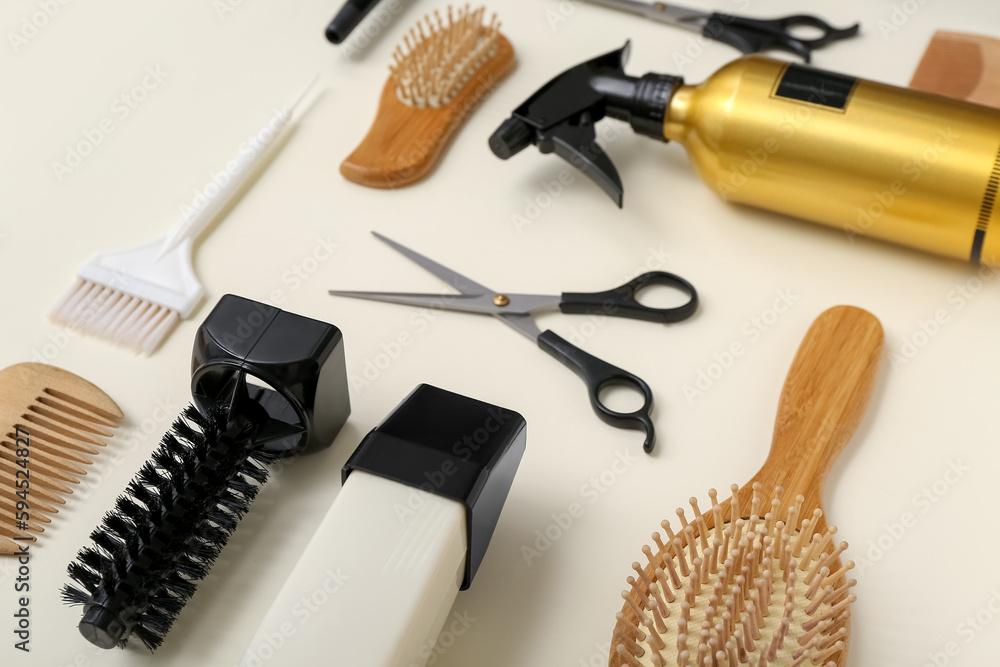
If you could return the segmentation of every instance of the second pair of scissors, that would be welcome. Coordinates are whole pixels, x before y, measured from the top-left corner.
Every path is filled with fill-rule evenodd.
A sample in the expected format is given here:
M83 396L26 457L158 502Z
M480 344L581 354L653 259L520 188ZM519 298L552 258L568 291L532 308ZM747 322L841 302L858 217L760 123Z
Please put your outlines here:
M615 427L645 431L644 451L651 452L655 441L655 431L651 416L653 396L648 384L638 376L608 363L582 350L550 330L541 331L530 314L537 310L558 307L561 312L571 314L593 314L666 323L677 322L691 317L698 308L698 297L694 286L679 276L660 271L646 273L615 289L596 293L566 293L556 296L516 294L496 292L392 240L373 232L377 238L458 290L460 294L443 298L441 294L426 294L391 292L329 291L333 295L492 315L537 343L540 347L572 370L587 384L591 407L600 419ZM642 304L635 297L640 291L655 284L676 288L689 296L687 303L671 308L654 308ZM633 412L625 413L610 409L602 401L601 392L611 386L625 386L643 395L643 405Z
M855 36L859 33L859 23L844 29L836 28L817 16L805 14L799 14L773 19L758 19L715 12L708 12L667 2L646 2L639 0L588 0L592 3L641 15L653 20L700 33L706 37L728 44L747 54L774 49L781 49L798 55L810 63L812 50L823 47L834 41ZM792 29L803 27L819 31L819 35L813 38L799 37Z

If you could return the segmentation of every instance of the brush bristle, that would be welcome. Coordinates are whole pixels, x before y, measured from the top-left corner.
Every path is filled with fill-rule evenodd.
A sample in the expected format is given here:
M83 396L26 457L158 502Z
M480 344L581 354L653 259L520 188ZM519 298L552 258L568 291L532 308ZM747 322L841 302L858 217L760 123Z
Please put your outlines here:
M91 336L97 337L144 354L151 354L169 334L181 319L177 311L116 289L79 277L71 289L67 292L51 313L51 318L55 323Z
M636 576L628 576L629 590L621 592L625 602L613 640L613 655L619 664L634 667L734 667L742 665L797 667L839 664L846 649L850 608L855 598L849 589L857 583L844 577L854 563L841 567L839 559L847 544L832 544L837 529L831 526L823 533L812 533L821 520L822 510L803 508L804 497L797 496L784 521L778 520L782 489L777 487L773 500L761 497L761 485L755 484L752 508L740 508L737 488L734 484L731 511L725 517L714 490L710 491L712 510L702 515L695 498L690 499L695 518L689 521L683 510L677 509L680 525L676 533L667 520L661 523L667 538L652 534L653 545L642 548L648 565L631 564ZM745 510L750 510L750 520L741 519Z
M235 436L226 432L227 421L224 407L207 417L190 405L141 469L91 536L95 546L82 549L67 571L78 586L66 585L61 596L66 603L101 607L126 628L119 643L123 646L132 633L152 651L159 647L178 614L207 573L268 476L266 466L274 457L252 446L257 427L248 427Z
M65 497L73 492L71 484L76 484L99 454L122 419L63 391L45 387L21 413L14 413L18 421L7 425L10 431L0 432L0 537L33 539L34 534L44 532L43 524L51 523L50 516L59 512L58 506L66 503ZM15 520L17 503L24 498L19 497L17 483L26 474L30 474L31 520L20 528ZM18 434L15 427L22 429L21 436L27 438L29 456L19 456ZM27 460L27 471L19 467L18 460Z
M471 10L468 5L455 12L450 5L444 18L435 10L432 18L429 14L404 37L404 44L397 47L393 55L394 63L390 68L398 98L407 105L419 108L435 108L448 104L475 71L496 53L500 23L494 13L488 24L484 24L485 7Z

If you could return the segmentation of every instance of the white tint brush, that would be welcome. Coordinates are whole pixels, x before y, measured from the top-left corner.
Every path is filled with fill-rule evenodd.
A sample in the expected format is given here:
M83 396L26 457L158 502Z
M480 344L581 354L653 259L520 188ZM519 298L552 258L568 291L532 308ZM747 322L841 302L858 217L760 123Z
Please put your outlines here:
M146 354L152 353L180 321L190 316L205 292L193 269L192 260L193 241L200 234L241 188L291 118L294 110L318 78L314 76L290 105L276 113L254 138L242 146L237 154L198 194L166 235L152 241L122 250L95 253L77 272L77 280L52 311L51 318L56 323Z

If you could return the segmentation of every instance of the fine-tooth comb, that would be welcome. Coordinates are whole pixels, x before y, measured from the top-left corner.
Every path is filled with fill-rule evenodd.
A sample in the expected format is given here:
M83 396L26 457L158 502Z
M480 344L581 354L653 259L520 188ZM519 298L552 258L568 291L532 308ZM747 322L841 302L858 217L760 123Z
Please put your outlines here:
M789 370L779 402L770 454L759 472L743 488L733 484L731 499L720 502L714 488L708 492L712 504L703 514L695 497L690 499L694 518L677 509L678 523L660 522L665 534L652 533L653 547L643 546L646 566L635 561L613 635L609 667L767 667L845 667L848 651L854 580L846 578L855 563L839 561L848 544L835 542L836 527L828 526L821 505L822 486L830 467L859 424L871 394L883 346L882 326L872 314L858 308L839 306L821 314L808 331Z
M411 184L425 177L440 159L452 135L478 105L515 66L515 57L511 43L499 32L500 24L495 14L484 24L485 8L471 9L467 6L456 11L449 5L445 18L437 11L410 30L394 53L390 76L383 89L375 119L362 143L341 163L340 172L350 181L373 188L393 188Z
M1000 107L1000 38L948 31L936 31L910 83L910 88L943 95L993 107Z
M0 418L3 428L3 437L0 441L0 554L12 554L21 551L17 541L36 539L35 534L44 532L43 524L51 523L50 516L58 512L57 505L65 504L65 496L73 493L72 485L77 484L123 419L123 414L115 402L92 383L57 367L36 363L22 363L0 370Z

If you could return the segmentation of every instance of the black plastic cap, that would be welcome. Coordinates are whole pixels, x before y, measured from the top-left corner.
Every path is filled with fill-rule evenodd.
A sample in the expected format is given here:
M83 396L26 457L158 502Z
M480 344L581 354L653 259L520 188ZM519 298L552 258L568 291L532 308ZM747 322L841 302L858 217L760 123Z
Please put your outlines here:
M519 413L422 383L405 399L383 423L368 434L344 466L342 476L345 483L351 471L359 470L460 502L467 507L468 549L462 591L469 587L484 557L526 446L526 422Z
M119 619L117 615L100 606L90 605L85 611L79 626L80 633L92 644L103 649L112 649L119 645L131 632L131 628L127 628Z
M316 451L330 445L350 415L350 403L342 332L333 325L291 313L240 296L224 295L196 333L192 360L192 392L195 404L202 412L223 400L235 401L247 396L265 409L270 419L256 439L263 449L281 457Z
M334 44L341 44L359 24L377 2L373 1L357 3L349 1L345 4L327 27L325 33L327 40Z
M502 160L506 160L532 144L534 133L533 129L525 122L517 118L507 118L489 139L489 146L494 155Z
M639 134L666 142L664 134L664 125L666 118L667 108L673 95L677 88L684 84L681 77L652 73L647 73L638 80L630 112L630 123L633 129Z

